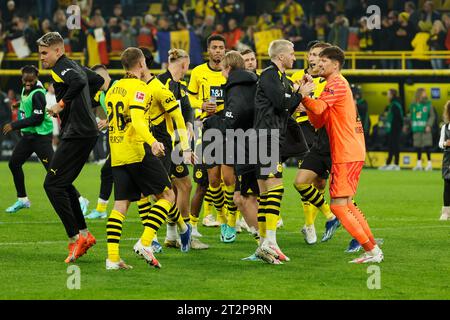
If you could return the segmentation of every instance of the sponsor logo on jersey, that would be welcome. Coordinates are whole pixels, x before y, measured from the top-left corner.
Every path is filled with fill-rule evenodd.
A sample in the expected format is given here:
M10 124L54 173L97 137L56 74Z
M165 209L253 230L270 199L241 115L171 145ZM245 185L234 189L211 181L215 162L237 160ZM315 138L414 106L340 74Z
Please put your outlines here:
M136 92L135 101L143 103L141 102L144 102L145 98L145 93L141 92L137 91L139 92Z

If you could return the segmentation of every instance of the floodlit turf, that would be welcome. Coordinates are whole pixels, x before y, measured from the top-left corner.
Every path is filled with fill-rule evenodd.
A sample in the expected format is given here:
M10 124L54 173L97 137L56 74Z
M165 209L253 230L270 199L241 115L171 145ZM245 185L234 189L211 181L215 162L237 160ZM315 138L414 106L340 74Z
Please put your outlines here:
M307 246L299 232L304 220L298 195L292 186L295 169L285 170L285 195L282 206L282 215L285 227L278 232L279 244L292 261L280 266L268 265L261 262L248 262L239 260L255 251L255 243L249 234L241 233L234 244L220 244L218 229L199 227L204 241L212 246L209 250L183 253L175 249L166 249L157 256L162 265L160 270L151 269L132 252L132 247L142 230L135 205L130 208L129 217L125 222L121 247L121 257L135 268L129 271L105 271L106 245L105 220L88 221L89 227L98 240L98 244L76 263L81 273L80 290L69 290L67 284L69 276L67 266L63 261L66 257L66 236L62 225L50 205L42 187L44 171L40 164L30 163L25 166L26 184L32 207L15 214L8 214L3 211L15 201L15 191L7 163L0 162L0 299L302 299L450 299L450 232L450 221L444 222L438 221L443 183L439 172L381 172L374 170L364 170L356 200L366 215L377 238L384 238L385 263L380 264L380 290L368 289L367 283L370 276L367 265L352 265L347 262L357 256L344 253L350 237L341 227L329 243ZM87 165L76 183L81 193L91 201L90 210L95 206L98 194L100 166ZM319 240L323 231L324 217L319 215L316 225ZM159 237L164 240L164 230Z

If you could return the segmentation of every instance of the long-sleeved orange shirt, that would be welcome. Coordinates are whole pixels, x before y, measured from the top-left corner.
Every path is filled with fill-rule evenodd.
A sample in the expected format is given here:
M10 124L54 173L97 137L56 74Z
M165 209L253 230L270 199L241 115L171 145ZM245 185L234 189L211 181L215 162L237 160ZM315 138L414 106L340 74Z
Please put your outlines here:
M327 81L327 84L319 99L313 99L305 96L301 101L307 110L308 116L313 125L317 128L325 125L329 138L331 155L333 163L345 163L365 160L365 147L364 134L362 124L358 114L356 105L354 101L350 87L346 79L342 75L338 75Z

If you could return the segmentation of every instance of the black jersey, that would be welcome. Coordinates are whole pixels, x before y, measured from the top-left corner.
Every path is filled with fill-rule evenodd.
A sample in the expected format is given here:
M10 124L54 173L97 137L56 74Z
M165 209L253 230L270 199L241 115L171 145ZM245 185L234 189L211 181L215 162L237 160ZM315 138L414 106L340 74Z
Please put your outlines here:
M60 112L61 126L61 139L94 137L99 135L95 117L92 111L92 104L91 100L94 93L98 91L104 82L103 78L94 72L82 67L75 62L63 55L59 59L52 69L51 74L54 81L55 94L57 101L63 100L65 104L64 109Z

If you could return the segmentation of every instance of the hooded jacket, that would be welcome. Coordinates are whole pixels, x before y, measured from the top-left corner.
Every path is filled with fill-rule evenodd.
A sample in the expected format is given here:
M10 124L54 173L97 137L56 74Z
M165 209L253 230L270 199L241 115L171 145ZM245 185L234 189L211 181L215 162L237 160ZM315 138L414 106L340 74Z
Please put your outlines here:
M224 91L224 97L225 103L221 127L223 133L226 134L227 129L235 130L240 129L244 131L253 128L253 124L255 105L255 98L258 76L252 72L244 70L232 70L225 85L223 85ZM240 175L252 171L254 167L248 164L249 160L249 140L239 141L235 137L234 146L234 153L227 151L226 164L234 163L237 174ZM244 153L245 160L245 164L237 164L238 156L240 154L242 159L242 153Z

